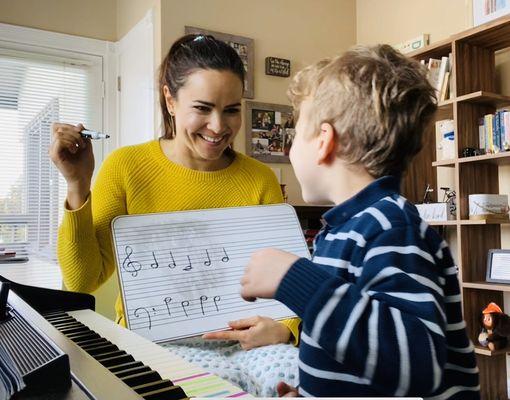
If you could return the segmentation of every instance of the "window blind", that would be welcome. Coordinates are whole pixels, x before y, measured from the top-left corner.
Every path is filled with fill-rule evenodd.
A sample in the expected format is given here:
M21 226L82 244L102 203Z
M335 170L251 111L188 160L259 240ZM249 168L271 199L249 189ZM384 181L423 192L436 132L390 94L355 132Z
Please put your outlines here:
M101 65L90 61L70 59L0 48L0 247L15 250L19 254L36 254L52 260L56 260L56 242L58 227L62 217L66 190L65 181L49 158L48 151L51 140L51 124L56 121L74 124L82 123L90 129L102 129L102 88Z

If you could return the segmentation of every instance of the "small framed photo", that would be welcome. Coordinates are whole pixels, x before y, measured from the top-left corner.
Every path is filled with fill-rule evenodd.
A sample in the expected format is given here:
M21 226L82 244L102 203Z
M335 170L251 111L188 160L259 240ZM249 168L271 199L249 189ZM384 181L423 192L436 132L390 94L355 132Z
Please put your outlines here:
M246 153L252 157L264 162L277 163L289 163L289 153L295 134L295 125L293 111L291 106L275 104L246 101L245 125L246 139Z
M472 0L473 14L473 26L477 26L493 20L503 16L510 13L510 0Z
M498 249L491 249L488 253L487 268L487 272L486 281L496 283L510 283L510 250Z
M185 34L196 34L211 35L217 39L225 42L231 46L239 55L244 65L245 71L245 77L243 98L254 98L254 45L253 39L241 36L207 30L197 27L185 26Z

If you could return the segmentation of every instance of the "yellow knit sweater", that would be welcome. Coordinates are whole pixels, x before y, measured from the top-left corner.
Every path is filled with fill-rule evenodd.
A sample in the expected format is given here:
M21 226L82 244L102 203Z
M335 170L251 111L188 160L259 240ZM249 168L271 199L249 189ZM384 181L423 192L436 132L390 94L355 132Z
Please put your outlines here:
M163 154L158 139L147 143L121 148L112 153L104 162L98 174L91 195L81 208L73 211L65 210L58 238L58 257L66 287L70 290L90 293L103 284L115 272L115 266L110 225L113 218L120 215L149 213L279 203L283 201L281 191L277 181L269 167L238 152L230 167L217 171L207 172L193 170L172 162ZM290 319L281 322L289 327L297 344L299 319ZM119 295L116 302L117 322L125 325L123 305Z

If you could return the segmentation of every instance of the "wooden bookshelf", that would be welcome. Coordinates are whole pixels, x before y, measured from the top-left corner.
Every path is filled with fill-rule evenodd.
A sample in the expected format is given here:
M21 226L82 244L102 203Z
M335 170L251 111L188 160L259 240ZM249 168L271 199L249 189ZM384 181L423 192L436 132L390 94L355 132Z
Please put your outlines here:
M423 149L414 160L402 183L403 195L413 202L419 202L428 183L434 188L433 200L437 202L437 173L439 168L449 168L453 173L457 198L457 219L453 221L435 222L429 224L441 227L450 227L449 232L456 235L455 259L459 268L459 278L462 291L463 310L468 334L475 345L480 376L482 399L508 399L506 355L510 348L492 352L478 345L478 335L481 329L479 319L481 311L491 300L504 307L504 294L510 292L510 285L485 282L488 249L501 248L501 228L510 221L469 220L468 195L478 193L499 194L499 174L501 168L510 164L510 152L461 158L462 149L467 147L478 148L478 119L489 113L493 113L499 108L510 105L510 97L499 93L496 84L495 52L510 48L510 17L506 16L489 23L454 35L447 39L410 54L416 60L427 60L431 57L439 59L452 53L452 70L451 75L453 90L448 100L440 103L436 119L454 119L457 158L449 160L436 160L436 129L432 126L425 136Z

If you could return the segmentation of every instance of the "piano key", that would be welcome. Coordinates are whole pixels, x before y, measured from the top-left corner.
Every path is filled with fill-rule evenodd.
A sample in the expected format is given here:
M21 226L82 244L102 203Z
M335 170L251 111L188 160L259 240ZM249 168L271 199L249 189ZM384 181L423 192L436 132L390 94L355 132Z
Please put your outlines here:
M108 345L112 343L107 340L108 339L101 338L97 340L97 342L90 343L86 344L81 344L80 346L83 350L87 351L88 349L102 345Z
M132 386L132 389L136 392L140 394L141 393L145 393L151 391L168 387L174 387L174 386L171 381L167 379L157 381L153 382L135 386Z
M105 355L119 350L120 349L116 346L110 343L110 344L103 345L94 347L87 350L86 351L95 358L99 356Z
M103 366L108 367L122 363L124 363L130 361L134 361L134 359L131 355L127 354L122 354L120 355L119 355L103 359L97 359Z
M134 362L130 362L117 365L116 366L108 367L108 370L113 373L115 373L127 369L138 366L143 366L144 364L140 361L132 361Z
M125 351L136 359L159 373L163 379L169 379L176 385L180 385L188 397L206 397L211 396L230 397L251 397L250 395L233 385L217 376L207 372L200 367L190 363L158 345L153 343L131 331L116 324L104 317L90 310L78 310L69 312L74 318L90 327L96 332Z
M149 371L151 371L150 367L149 367L145 365L140 365L142 366L138 366L130 368L120 371L114 373L116 376L120 378L137 373Z
M91 332L82 332L70 334L66 334L65 336L74 341L77 340L87 339L96 338L101 338L101 337L98 333L90 331Z
M62 311L54 311L52 312L48 312L43 314L44 318L48 320L64 316L65 317L69 316L70 315L66 312Z
M173 386L175 387L164 388L145 393L140 394L144 399L149 400L175 400L186 399L188 398L184 392L181 387L177 387Z
M129 386L135 386L143 384L161 380L161 376L155 371L151 370L150 371L146 371L129 375L121 378L122 381Z
M103 338L97 337L95 337L91 339L85 339L87 338L82 339L82 338L74 340L73 341L78 345L81 347L82 345L93 344L98 344L102 342Z
M81 323L73 318L72 319L59 321L57 322L52 322L52 325L59 329L60 328L64 326L66 326L76 324L81 324Z
M89 332L89 330L88 328L83 326L78 326L80 327L69 328L58 330L61 332L65 335L66 335L74 333L84 333Z

